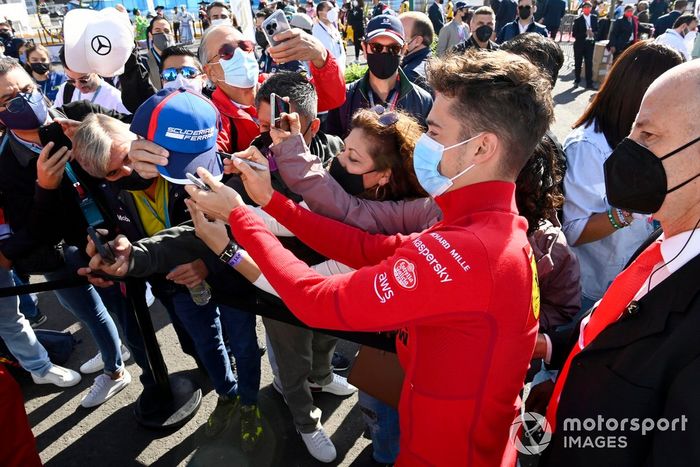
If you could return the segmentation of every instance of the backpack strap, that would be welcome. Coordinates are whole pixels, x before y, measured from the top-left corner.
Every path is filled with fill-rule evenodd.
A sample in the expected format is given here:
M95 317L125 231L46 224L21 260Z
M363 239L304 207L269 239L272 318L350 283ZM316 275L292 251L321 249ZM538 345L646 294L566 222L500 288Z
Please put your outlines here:
M75 86L67 82L66 83L63 92L63 103L64 105L71 102L72 100L73 94L75 90Z

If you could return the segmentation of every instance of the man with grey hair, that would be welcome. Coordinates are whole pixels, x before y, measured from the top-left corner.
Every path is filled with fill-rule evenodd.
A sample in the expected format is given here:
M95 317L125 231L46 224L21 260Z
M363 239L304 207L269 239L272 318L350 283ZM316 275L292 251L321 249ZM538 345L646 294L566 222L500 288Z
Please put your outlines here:
M100 226L104 220L95 210L90 191L80 184L70 160L71 154L67 147L55 148L53 141L45 145L39 135L39 128L52 124L47 103L32 79L15 59L3 57L0 61L0 121L6 128L6 134L0 147L0 191L3 195L4 218L14 233L0 244L0 267L6 270L13 268L26 273L41 273L51 280L76 274L74 268L68 265L84 247L87 225ZM100 359L93 359L81 367L83 373L101 372L91 389L81 402L84 407L94 407L108 400L131 382L131 377L124 365L119 335L105 303L110 297L104 294L100 296L91 285L54 291L60 300L90 331L100 351ZM53 365L36 353L29 368L36 383L63 386L75 385L80 377L74 372ZM80 120L88 114L105 110L86 101L79 101L60 107L60 111L73 120ZM142 345L134 335L127 333L127 339L132 351ZM71 131L71 126L65 121L61 121L64 131ZM58 244L62 244L62 258L56 254ZM24 343L25 351L29 354L30 348Z

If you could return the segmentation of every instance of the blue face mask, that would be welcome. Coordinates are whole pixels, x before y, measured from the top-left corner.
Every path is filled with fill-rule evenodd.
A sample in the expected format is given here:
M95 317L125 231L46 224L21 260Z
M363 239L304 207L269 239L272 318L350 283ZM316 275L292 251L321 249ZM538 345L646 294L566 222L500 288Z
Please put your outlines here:
M39 90L35 89L31 94L27 94L21 93L9 103L5 106L8 108L0 113L0 121L8 128L12 130L22 130L37 129L45 123L48 117L48 109L43 96Z
M438 166L443 157L443 152L468 143L481 135L480 133L473 137L453 145L446 148L441 144L433 139L426 133L420 137L415 146L413 154L413 161L414 169L418 181L425 191L434 198L444 193L453 185L453 181L473 168L477 164L472 164L451 178L446 177L439 172Z
M220 59L219 62L224 72L224 81L229 85L240 88L253 88L258 82L259 66L253 52L244 52L241 48L237 48L234 52L233 56L228 60Z

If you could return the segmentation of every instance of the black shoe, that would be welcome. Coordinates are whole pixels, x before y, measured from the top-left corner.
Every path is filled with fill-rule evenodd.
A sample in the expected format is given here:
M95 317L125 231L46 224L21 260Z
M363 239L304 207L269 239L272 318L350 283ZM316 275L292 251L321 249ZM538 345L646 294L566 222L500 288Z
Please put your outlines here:
M258 405L242 405L240 409L241 413L241 447L243 451L248 453L254 450L258 442L263 437L263 430L261 414Z
M47 320L47 316L45 315L37 308L37 314L36 316L32 318L28 318L28 322L29 321L32 328L36 328L40 326L46 322Z
M229 427L234 417L240 406L240 401L238 396L219 396L215 410L212 413L209 417L205 429L205 435L210 438L217 436Z
M334 352L332 360L332 365L335 371L345 371L349 368L350 364L350 360L338 352Z
M597 90L597 86L593 83L589 83L586 85L586 89L595 90Z
M576 80L573 82L573 86L575 87L578 87L580 83L580 80Z

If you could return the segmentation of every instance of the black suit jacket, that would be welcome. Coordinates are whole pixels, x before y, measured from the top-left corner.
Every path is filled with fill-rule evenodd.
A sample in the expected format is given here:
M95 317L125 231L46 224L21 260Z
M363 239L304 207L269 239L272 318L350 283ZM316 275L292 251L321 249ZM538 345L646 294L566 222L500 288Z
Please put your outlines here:
M637 303L637 308L606 328L592 343L573 360L560 401L557 416L557 429L543 456L543 466L592 466L600 467L675 466L700 466L700 405L697 400L700 389L700 284L700 257L699 255L657 286ZM597 421L600 416L603 421L627 419L627 429L610 431L596 427L590 431L566 424L565 419L593 419ZM675 430L653 431L642 436L641 430L629 430L634 418L676 421ZM572 437L581 436L582 444L588 436L593 440L612 436L619 447L571 447Z
M616 51L620 52L632 43L630 37L634 31L634 23L635 19L629 21L623 17L614 21L610 35L608 47L615 47Z
M572 34L575 40L575 43L583 43L587 38L587 28L585 19L583 15L579 15L574 21L572 30ZM598 31L598 18L595 14L590 14L590 21L591 27L593 34L594 39Z
M432 23L434 28L435 34L439 34L440 31L444 25L445 18L441 9L434 1L428 8L428 16Z
M667 29L672 28L676 20L681 16L681 12L675 10L660 17L654 24L655 29L654 32L654 36L657 37L664 33Z

